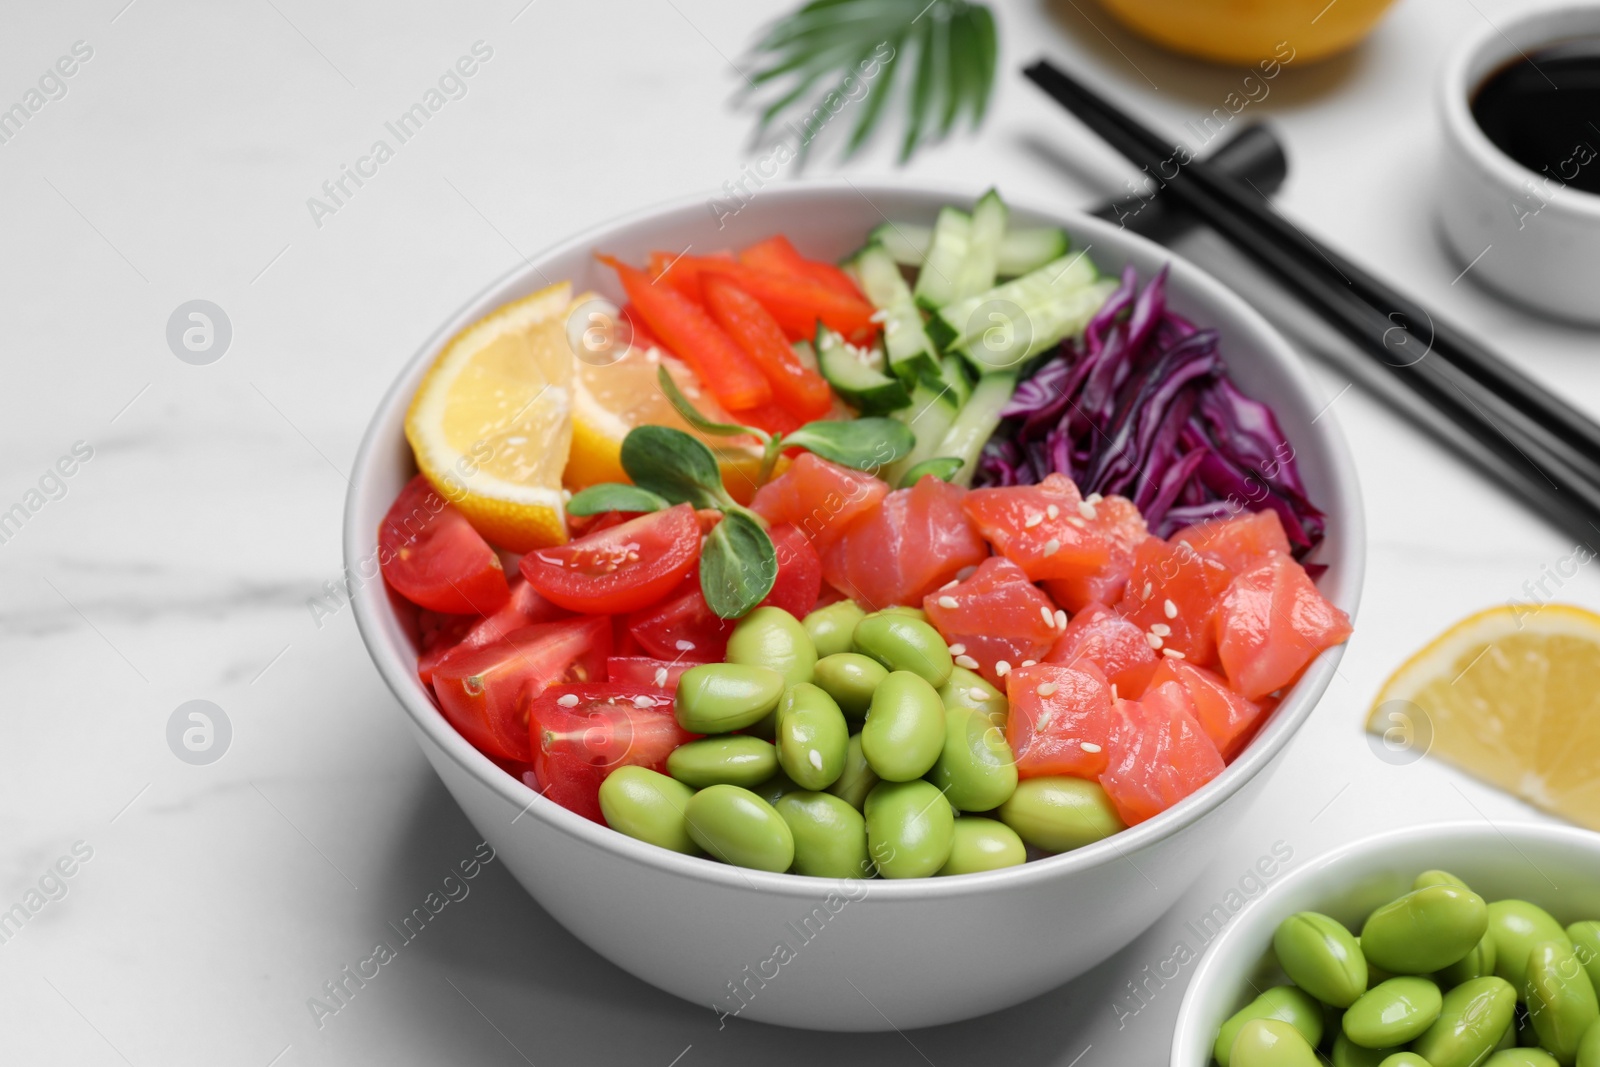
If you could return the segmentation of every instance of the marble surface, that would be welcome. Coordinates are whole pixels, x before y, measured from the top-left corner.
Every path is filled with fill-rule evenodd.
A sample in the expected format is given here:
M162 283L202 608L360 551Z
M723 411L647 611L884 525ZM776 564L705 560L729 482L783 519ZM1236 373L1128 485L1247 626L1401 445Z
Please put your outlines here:
M639 983L574 942L492 862L334 1016L317 1020L306 1002L363 960L474 851L478 839L421 759L344 610L320 619L307 606L340 571L339 524L349 462L372 408L399 365L448 313L526 254L623 210L719 187L745 165L750 116L728 108L745 43L782 5L710 0L506 0L453 4L83 0L0 11L0 99L19 99L80 42L92 53L0 151L0 300L6 336L0 511L22 502L30 517L0 545L0 638L11 739L0 751L0 905L36 903L32 919L0 945L0 1060L32 1064L483 1064L956 1063L1109 1064L1162 1062L1190 965L1139 1003L1126 991L1172 952L1275 846L1295 863L1396 821L1539 819L1532 811L1429 760L1397 767L1375 758L1358 726L1375 689L1401 656L1461 614L1528 595L1533 582L1561 599L1600 606L1600 581L1592 567L1554 586L1545 575L1574 547L1327 366L1317 371L1356 454L1368 505L1371 562L1357 631L1337 679L1262 798L1200 881L1150 933L1081 981L1004 1013L940 1030L853 1036L789 1032L718 1018ZM1347 58L1287 69L1248 116L1276 121L1294 161L1282 202L1303 227L1441 307L1590 411L1600 411L1595 335L1540 321L1494 300L1441 251L1430 212L1433 79L1449 42L1516 0L1401 0L1375 37ZM1068 62L1177 136L1233 90L1241 75L1164 56L1117 29L1090 1L999 2L1003 72L987 128L920 156L908 171L1078 205L1122 184L1127 168L1015 74L1040 52ZM491 52L446 105L330 215L306 207L477 42ZM166 337L173 311L198 298L223 308L233 333L223 358L202 366L176 359ZM177 759L167 737L176 708L198 699L221 708L232 730L225 756L204 766ZM849 165L850 174L894 173L882 151ZM1247 295L1262 292L1258 279L1228 266ZM1197 255L1227 265L1211 241Z

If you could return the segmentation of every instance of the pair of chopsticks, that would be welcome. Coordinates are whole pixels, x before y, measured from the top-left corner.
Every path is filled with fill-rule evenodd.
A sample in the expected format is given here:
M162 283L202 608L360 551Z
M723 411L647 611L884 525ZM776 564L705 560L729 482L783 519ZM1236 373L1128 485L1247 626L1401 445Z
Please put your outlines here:
M1479 462L1483 469L1584 546L1600 546L1600 425L1414 300L1398 292L1337 253L1315 244L1275 210L1264 196L1170 143L1046 60L1027 68L1024 74L1131 161L1159 179L1160 191L1209 225L1272 274L1363 352L1374 381L1391 383L1410 393L1400 407L1431 412L1422 419Z

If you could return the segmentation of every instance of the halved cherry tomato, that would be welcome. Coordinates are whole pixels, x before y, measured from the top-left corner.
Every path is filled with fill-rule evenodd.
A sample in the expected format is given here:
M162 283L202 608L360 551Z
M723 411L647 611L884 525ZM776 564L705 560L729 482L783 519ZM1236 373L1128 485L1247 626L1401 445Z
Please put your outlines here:
M628 615L626 625L635 640L648 655L669 660L682 658L710 662L720 661L725 654L727 642L735 623L717 616L706 601L696 572L684 581L678 589L661 602Z
M444 658L433 670L433 687L446 718L469 742L489 756L529 763L531 755L528 745L528 709L533 700L549 685L594 681L603 677L611 646L611 621L604 617L583 617L525 627L482 647Z
M615 269L630 302L654 334L664 341L669 350L689 365L723 405L732 411L764 404L772 398L771 386L740 349L716 324L698 303L668 285L654 285L650 276L609 256L601 255L597 257Z
M1020 778L1064 774L1093 780L1107 767L1109 738L1114 719L1112 696L1103 675L1091 665L1076 668L1042 662L1033 666L1014 669L1004 678L1009 706L1006 732Z
M997 552L1021 566L1031 580L1081 578L1097 573L1111 558L1105 535L1089 527L1082 499L1075 484L1064 475L1051 474L1035 485L974 490L966 495L962 507Z
M481 647L498 640L521 628L568 617L572 613L539 596L529 583L519 575L512 580L510 598L502 608L486 618L464 617L469 625L450 634L450 640L436 639L430 642L425 635L417 672L424 684L431 684L433 670L448 655Z
M968 568L981 564L989 555L988 547L961 508L965 489L930 476L922 477L914 487L890 492L875 509L851 524L841 537L821 553L826 580L873 610L895 605L920 606L924 597Z
M770 434L788 434L803 425L804 421L789 410L776 403L770 403L742 410L736 413L740 424L755 427L766 431Z
M774 545L778 568L772 589L760 604L781 608L798 618L802 618L815 608L822 589L822 565L816 550L802 532L789 523L773 524L767 531Z
M812 339L818 320L855 343L867 343L879 329L872 317L875 312L871 304L862 298L846 296L810 278L752 267L746 264L712 257L698 257L693 264L702 274L727 277L761 303L779 323L790 340Z
M1233 578L1233 572L1217 558L1196 552L1187 542L1168 543L1152 536L1134 549L1134 562L1123 598L1116 605L1117 610L1154 639L1150 642L1166 656L1176 653L1192 664L1209 667L1216 662L1216 645L1213 621L1219 600Z
M866 299L848 274L833 264L804 258L794 247L786 236L779 234L747 247L738 256L739 261L760 269L792 273L808 277L847 297L858 300Z
M704 302L713 319L742 349L771 385L775 403L803 422L822 418L830 411L833 397L830 387L818 372L807 367L798 358L777 321L757 300L728 279L712 275L702 278Z
M873 511L890 491L886 483L872 475L850 469L807 452L798 455L784 473L758 490L750 507L772 523L788 523L799 528L822 553L849 529L856 520Z
M1266 510L1198 523L1176 532L1170 540L1187 543L1203 554L1213 555L1235 573L1245 570L1261 558L1274 552L1290 556L1291 549L1280 518L1274 510Z
M1005 676L997 671L997 663L1004 661L1009 669L1043 657L1063 632L1056 627L1055 603L1029 581L1020 566L1002 557L989 557L965 580L938 589L924 597L922 605L933 625L951 646L951 653L973 659L980 673L993 684L1003 685Z
M1217 776L1224 768L1223 760L1194 717L1192 704L1181 686L1170 682L1153 688L1137 700L1119 700L1116 704L1116 720L1110 737L1109 764L1099 779L1124 822L1132 826L1168 809Z
M1091 603L1113 603L1120 599L1133 564L1133 551L1150 536L1144 518L1133 502L1121 496L1113 495L1090 502L1094 517L1085 517L1087 530L1098 533L1105 541L1108 549L1108 560L1096 569L1066 577L1046 580L1046 587L1056 602L1070 613L1075 613Z
M675 692L679 678L686 670L699 664L699 660L683 659L672 661L644 656L613 656L607 659L607 681L614 684L652 687Z
M1265 713L1263 708L1232 690L1224 678L1208 670L1169 658L1164 658L1151 678L1150 687L1155 688L1166 682L1176 682L1184 688L1194 705L1195 718L1226 761L1241 749L1254 724Z
M592 614L626 613L657 602L679 584L699 560L700 524L693 507L686 503L637 517L558 546L532 550L522 557L520 568L524 577L543 597L570 610Z
M463 515L419 473L400 493L381 523L378 534L379 560L382 574L390 586L418 606L442 613L486 615L498 610L510 596L499 556Z
M1247 698L1258 699L1292 683L1312 660L1325 649L1343 642L1352 632L1348 615L1325 599L1299 564L1286 555L1270 554L1236 577L1223 596L1216 614L1217 643L1223 669L1233 688Z
M1058 641L1044 657L1047 662L1077 665L1085 662L1094 663L1117 688L1118 695L1135 696L1144 690L1158 660L1142 631L1115 611L1100 604L1091 604L1074 616Z
M605 683L559 685L543 691L529 706L527 742L532 752L535 777L543 794L572 811L604 825L597 793L605 777L618 767L633 765L664 771L666 758L673 749L695 737L678 726L672 709L673 695L658 687Z

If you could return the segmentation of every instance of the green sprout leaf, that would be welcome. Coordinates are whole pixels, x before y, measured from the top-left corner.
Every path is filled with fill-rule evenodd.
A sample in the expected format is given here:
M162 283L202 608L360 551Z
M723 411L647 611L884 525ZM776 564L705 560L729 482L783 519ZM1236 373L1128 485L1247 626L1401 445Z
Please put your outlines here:
M964 461L958 457L936 457L924 461L915 465L905 472L899 483L899 488L909 488L915 485L923 476L930 475L947 482L951 481L964 465Z
M697 410L683 394L665 367L658 368L658 379L661 390L681 417L692 426L704 433L720 436L752 435L766 443L770 436L758 428L736 424L715 422Z
M703 442L680 430L656 425L634 427L625 438L621 450L621 465L635 485L672 503L689 503L698 508L721 508L734 504L723 486L717 460L711 451Z
M653 512L670 507L670 502L661 496L637 486L621 483L601 483L589 487L574 495L568 503L566 510L570 515L587 516L611 511L626 512Z
M744 616L765 598L772 588L777 574L776 552L771 539L761 525L741 509L728 511L707 536L701 553L700 578L702 591L710 608L721 618L732 619Z
M915 445L915 435L906 425L894 419L875 417L866 417L848 421L819 421L806 424L782 438L783 447L801 447L823 458L857 470L875 471L907 455Z

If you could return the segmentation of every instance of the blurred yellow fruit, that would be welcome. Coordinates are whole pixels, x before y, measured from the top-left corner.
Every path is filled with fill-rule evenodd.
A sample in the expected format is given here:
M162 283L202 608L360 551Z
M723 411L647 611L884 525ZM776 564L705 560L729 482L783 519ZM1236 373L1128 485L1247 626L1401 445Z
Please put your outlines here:
M1308 63L1353 46L1375 26L1392 0L1165 0L1101 0L1102 5L1130 29L1172 50L1218 62L1253 66L1265 62Z

